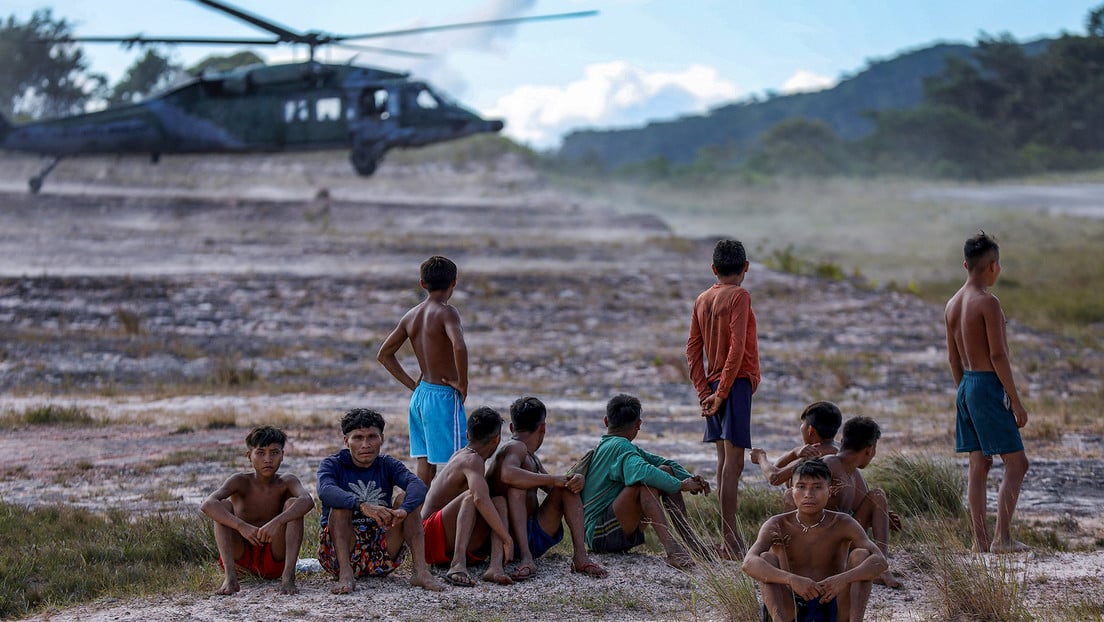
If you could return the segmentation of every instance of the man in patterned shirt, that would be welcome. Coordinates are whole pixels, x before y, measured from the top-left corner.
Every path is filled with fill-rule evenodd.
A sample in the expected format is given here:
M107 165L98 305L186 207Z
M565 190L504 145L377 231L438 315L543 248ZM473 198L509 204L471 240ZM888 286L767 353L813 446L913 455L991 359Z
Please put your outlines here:
M323 568L337 579L337 585L330 591L341 594L353 592L357 577L388 575L401 565L408 549L413 556L413 574L409 583L433 591L442 591L444 587L430 572L425 562L424 537L419 511L427 492L427 486L400 461L388 455L380 455L385 423L380 413L367 409L352 409L341 420L345 449L321 461L317 475L317 492L323 504L318 559ZM392 490L397 486L404 491L392 499Z

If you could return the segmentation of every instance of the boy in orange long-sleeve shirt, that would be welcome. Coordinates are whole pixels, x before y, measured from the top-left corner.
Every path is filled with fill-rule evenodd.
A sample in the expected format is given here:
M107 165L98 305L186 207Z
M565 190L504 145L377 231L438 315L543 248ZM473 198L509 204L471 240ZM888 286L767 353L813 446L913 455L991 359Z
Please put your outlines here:
M728 559L741 559L746 549L736 529L738 483L744 466L744 451L751 448L750 417L752 396L760 381L756 323L749 292L741 286L750 266L742 242L722 239L714 247L712 269L718 282L700 294L695 302L687 345L687 355L690 377L697 392L706 427L703 441L716 443L718 459L717 473L724 547L721 555Z

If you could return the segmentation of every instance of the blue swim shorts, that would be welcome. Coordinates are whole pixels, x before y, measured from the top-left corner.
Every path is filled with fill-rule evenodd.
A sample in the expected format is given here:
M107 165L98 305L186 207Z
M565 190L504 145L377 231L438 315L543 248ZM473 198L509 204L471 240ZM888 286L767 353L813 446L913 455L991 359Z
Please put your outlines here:
M552 535L546 533L541 527L539 521L535 515L528 520L527 529L528 545L531 553L534 558L539 558L550 549L561 541L564 535L564 530L562 521L556 534ZM515 559L520 558L520 552L515 542Z
M717 413L705 418L706 428L702 442L714 442L722 440L729 440L734 446L751 449L750 419L752 398L752 386L750 380L746 378L737 378L733 384L728 397L722 404ZM716 391L718 383L714 382L709 384L712 390Z
M967 452L980 451L987 456L1017 452L1025 449L1003 387L995 372L987 371L983 372L965 371L957 392L956 403L956 452Z
M409 410L409 431L411 458L426 457L429 463L437 465L446 464L452 455L467 444L466 433L466 413L458 391L448 385L439 385L421 381L412 395Z
M795 607L795 622L836 622L838 613L837 599L833 599L827 603L822 603L817 599L807 601L796 595L793 596ZM773 622L764 604L762 614L763 622Z

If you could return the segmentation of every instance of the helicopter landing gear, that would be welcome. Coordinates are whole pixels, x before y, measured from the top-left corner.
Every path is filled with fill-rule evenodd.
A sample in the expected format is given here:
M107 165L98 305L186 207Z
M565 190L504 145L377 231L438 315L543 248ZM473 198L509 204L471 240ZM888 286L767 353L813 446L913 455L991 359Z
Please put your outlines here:
M62 157L58 156L52 159L38 174L29 180L29 189L32 194L37 194L40 190L46 177L56 166L60 161Z
M377 147L368 147L358 146L351 151L350 158L351 163L359 176L370 176L374 173L383 157L384 150Z

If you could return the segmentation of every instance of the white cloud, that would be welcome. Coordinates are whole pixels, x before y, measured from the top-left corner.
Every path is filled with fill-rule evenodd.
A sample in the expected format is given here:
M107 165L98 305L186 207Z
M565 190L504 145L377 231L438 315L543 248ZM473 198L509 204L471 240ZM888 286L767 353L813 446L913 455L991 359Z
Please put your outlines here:
M801 92L810 92L822 90L835 86L837 82L834 78L819 75L807 70L798 70L795 74L785 81L782 87L781 92L785 94L789 94Z
M563 86L537 85L522 86L498 99L493 109L486 111L486 116L505 119L505 133L515 139L542 148L553 147L567 130L582 126L612 127L642 124L650 120L704 112L717 103L736 99L741 92L736 85L720 77L715 68L703 65L692 65L682 72L649 72L623 61L613 61L586 66L582 78Z

